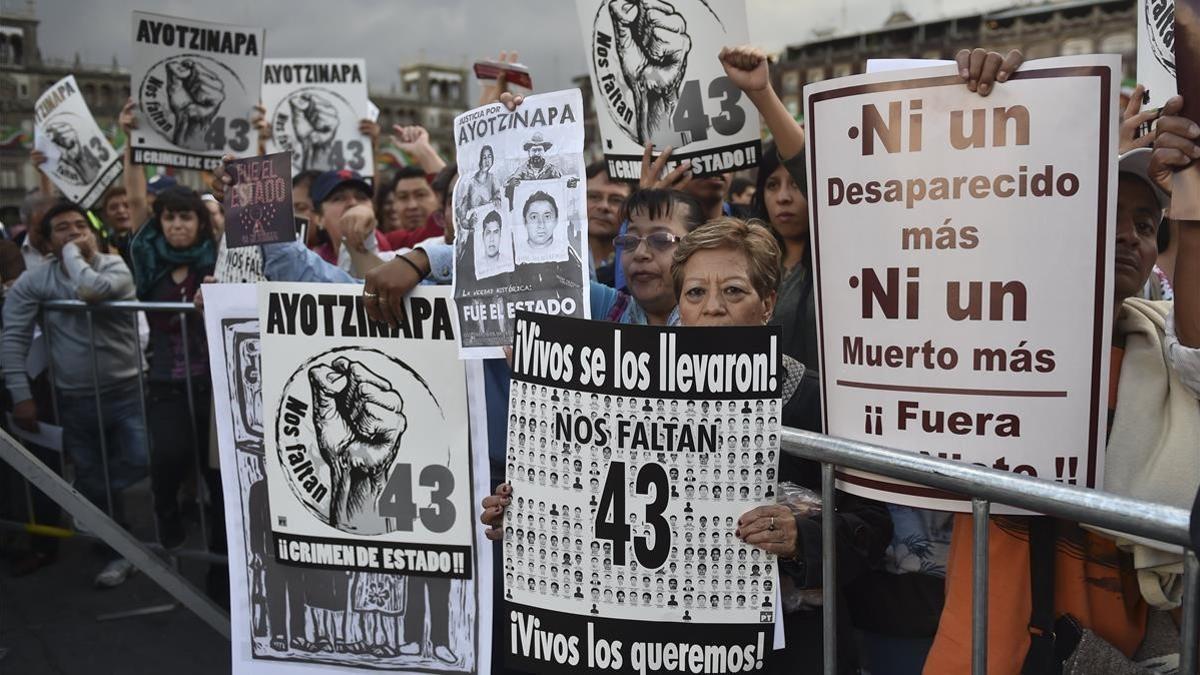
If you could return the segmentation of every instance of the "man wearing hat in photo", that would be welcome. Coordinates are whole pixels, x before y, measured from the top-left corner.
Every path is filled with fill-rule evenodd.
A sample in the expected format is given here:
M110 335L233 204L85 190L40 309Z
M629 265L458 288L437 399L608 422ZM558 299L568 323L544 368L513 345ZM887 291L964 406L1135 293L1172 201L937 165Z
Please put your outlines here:
M529 154L525 164L514 173L508 180L506 184L510 189L522 180L537 180L558 178L562 176L562 172L554 163L547 160L546 154L552 146L551 142L545 140L540 132L535 132L530 140L523 144L523 149Z
M310 191L313 207L313 220L320 229L317 246L313 249L325 262L345 268L346 256L342 255L342 244L372 253L392 250L386 239L378 230L370 185L359 173L343 169L324 172L314 179Z

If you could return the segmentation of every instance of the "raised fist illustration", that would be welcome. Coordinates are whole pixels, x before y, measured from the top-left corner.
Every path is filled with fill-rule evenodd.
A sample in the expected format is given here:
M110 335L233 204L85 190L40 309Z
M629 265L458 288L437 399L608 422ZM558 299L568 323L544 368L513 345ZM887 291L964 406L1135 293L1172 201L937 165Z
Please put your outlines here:
M336 168L329 166L328 156L339 125L339 118L336 108L322 97L306 93L289 98L293 127L301 155L301 170Z
M340 356L328 366L316 365L309 369L308 376L313 398L313 421L320 453L331 469L331 487L330 524L343 530L373 532L381 521L377 511L378 500L385 487L407 423L403 410L403 400L390 383L358 362Z
M217 74L200 63L186 58L168 62L166 66L166 88L168 104L175 117L175 125L171 142L180 147L196 150L208 150L206 137L209 126L225 99L224 84Z
M60 151L58 170L59 174L78 184L87 184L94 180L100 170L100 161L81 143L75 130L69 123L58 121L47 124L46 131L51 141Z
M677 102L691 44L685 19L666 0L609 0L608 6L614 29L617 55L626 84L633 93L635 103L637 142L643 144L649 141L659 146L679 142L671 128L671 116Z

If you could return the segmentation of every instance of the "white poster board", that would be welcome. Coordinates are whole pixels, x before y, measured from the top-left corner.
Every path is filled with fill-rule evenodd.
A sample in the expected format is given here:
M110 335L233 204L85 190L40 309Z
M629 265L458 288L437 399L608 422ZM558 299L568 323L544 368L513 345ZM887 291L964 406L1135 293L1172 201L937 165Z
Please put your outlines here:
M1149 100L1143 109L1156 109L1177 93L1174 51L1174 0L1136 0L1136 9L1138 16L1137 81L1146 87Z
M583 152L584 133L582 96L577 88L527 97L519 108L512 112L497 102L464 113L455 119L454 133L460 177L453 194L456 221L454 291L461 329L461 353L464 358L502 358L502 347L511 345L515 315L519 309L580 318L589 317L586 180ZM477 242L486 245L482 257L476 249Z
M218 242L218 250L213 274L218 284L250 284L267 280L264 271L264 261L261 246L247 246L228 248L223 234Z
M780 581L777 556L738 539L739 522L755 508L777 502L782 382L778 327L667 328L625 325L519 313L512 362L506 472L513 494L504 519L504 592L517 640L510 640L505 664L517 672L712 673L771 671ZM538 626L564 648L546 649L536 638ZM675 650L680 667L649 665Z
M135 11L133 15L133 62L131 84L137 107L138 128L131 134L134 163L213 171L226 153L241 157L253 154L258 137L250 122L254 104L258 103L265 32L262 28L237 26Z
M812 84L805 88L811 225L826 433L831 435L927 453L1038 477L1094 487L1101 485L1111 325L1114 214L1116 191L1116 100L1120 62L1111 55L1030 61L986 99L968 91L953 66L855 76ZM846 470L839 475L844 489L867 497L919 507L969 511L970 503L935 490Z
M273 133L267 144L268 152L292 151L292 175L308 170L324 171L350 169L364 176L372 176L374 168L371 139L359 132L360 120L371 118L371 105L367 97L367 75L365 59L266 59L263 65L262 98Z
M72 74L51 86L37 101L35 107L35 148L46 155L47 160L40 168L69 200L90 207L98 201L108 187L120 176L122 169L121 156L111 145L95 121Z
M352 572L341 569L302 568L280 563L274 552L266 474L264 430L270 428L263 411L263 356L256 286L249 284L208 285L204 286L206 327L209 340L220 460L225 495L230 567L232 668L234 675L300 675L319 672L362 672L363 668L401 672L485 674L490 671L490 631L491 613L491 546L481 534L476 537L471 564L471 579L448 580L448 596L437 606L416 603L437 580L397 573ZM459 486L475 503L488 488L486 453L479 453ZM405 637L414 631L430 637L418 641L417 653L404 653ZM450 635L449 653L441 651L439 635ZM469 377L480 377L479 369L468 369ZM485 438L472 438L478 448Z
M722 47L749 44L745 0L660 0L644 11L640 3L624 3L605 0L576 0L583 41L587 53L594 100L609 174L613 179L639 180L644 145L652 142L658 152L670 145L674 149L665 169L670 170L684 160L691 160L694 175L705 176L756 167L761 150L759 115L752 103L729 81L716 57Z

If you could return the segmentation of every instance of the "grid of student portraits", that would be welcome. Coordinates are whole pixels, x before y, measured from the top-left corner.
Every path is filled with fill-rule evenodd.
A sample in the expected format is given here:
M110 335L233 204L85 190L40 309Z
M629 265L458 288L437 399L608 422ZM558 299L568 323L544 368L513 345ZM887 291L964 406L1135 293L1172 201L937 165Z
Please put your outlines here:
M508 426L507 476L513 487L513 499L505 526L505 593L512 602L579 614L600 614L613 618L708 622L756 621L773 610L775 599L775 557L735 537L737 518L757 504L775 498L779 418L778 400L692 400L649 398L573 391L524 382L514 383Z

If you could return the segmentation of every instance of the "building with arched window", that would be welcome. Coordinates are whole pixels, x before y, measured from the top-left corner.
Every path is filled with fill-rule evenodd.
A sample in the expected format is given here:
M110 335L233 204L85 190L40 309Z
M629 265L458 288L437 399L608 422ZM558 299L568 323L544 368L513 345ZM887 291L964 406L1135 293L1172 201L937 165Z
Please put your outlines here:
M48 88L66 75L74 75L93 115L102 129L115 129L116 119L130 91L129 72L114 60L108 65L83 64L76 54L69 60L43 57L37 39L39 21L35 18L32 3L27 3L24 9L6 11L0 18L0 205L18 204L38 182L36 172L28 161L32 140L33 109L38 97Z

